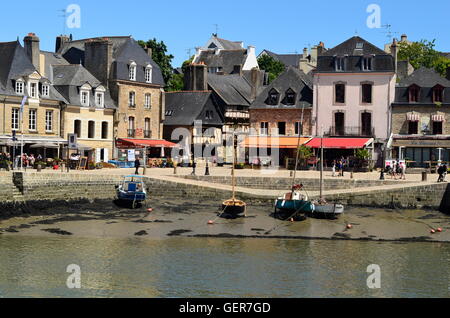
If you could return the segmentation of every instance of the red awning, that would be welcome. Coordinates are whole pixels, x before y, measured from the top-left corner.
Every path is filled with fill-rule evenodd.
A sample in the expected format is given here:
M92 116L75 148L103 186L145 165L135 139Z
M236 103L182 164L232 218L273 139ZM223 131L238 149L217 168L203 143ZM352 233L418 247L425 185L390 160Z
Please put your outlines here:
M134 139L118 139L117 142L117 147L120 148L130 148L128 147L142 148L147 147L152 148L162 148L160 147L169 148L173 148L177 146L177 144L164 140L156 140Z
M328 149L361 149L366 147L370 145L373 141L373 139L363 138L323 138L323 148ZM321 138L315 138L306 144L307 147L314 148L321 148Z

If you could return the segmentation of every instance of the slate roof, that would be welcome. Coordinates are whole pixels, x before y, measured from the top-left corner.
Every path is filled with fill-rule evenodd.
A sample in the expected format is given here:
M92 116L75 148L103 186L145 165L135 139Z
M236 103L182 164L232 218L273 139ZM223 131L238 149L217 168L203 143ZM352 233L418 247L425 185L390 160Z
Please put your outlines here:
M216 40L221 44L224 50L237 50L242 49L242 45L240 44L243 42L235 41L231 41L220 38L219 38L216 36L215 35Z
M171 115L165 115L164 126L190 126L194 125L194 122L199 119L204 109L209 106L211 110L216 110L216 106L213 104L212 93L211 91L197 92L184 91L180 92L165 93L165 106L166 114L171 111ZM223 121L218 113L216 112L213 120L211 120L203 123L207 125L222 125Z
M313 84L311 76L307 75L302 71L294 67L290 66L282 74L269 85L265 87L263 91L259 94L253 103L251 104L250 109L292 109L305 107L306 108L312 107L313 99ZM270 105L268 102L269 93L275 89L280 95L279 101L277 105ZM296 101L294 105L286 105L285 96L289 89L293 90L296 94Z
M353 56L358 55L356 56L363 55L386 55L387 53L364 39L358 36L354 36L333 48L327 51L323 52L321 56L333 56L337 55L341 56L346 55ZM361 44L361 47L357 46Z
M137 77L137 82L145 83L144 72L144 68L149 64L151 65L153 70L152 79L152 84L164 86L165 84L160 68L153 60L131 36L117 36L115 37L103 37L79 40L77 40L64 44L57 53L61 54L62 56L72 64L77 64L84 63L84 48L85 42L94 39L107 39L112 42L113 58L114 71L113 76L114 79L129 80L129 70L128 66L131 60L133 61L138 65L136 77Z
M101 82L95 78L92 74L81 65L52 65L53 73L53 84L60 94L64 97L68 104L77 106L81 106L80 93L79 87L87 83L95 89L97 87L101 85ZM116 106L110 95L109 89L105 93L105 108L116 108ZM95 107L95 102L94 93L92 90L90 100L90 106Z
M20 96L15 93L14 81L22 77L25 77L37 71L19 41L15 41L13 42L8 42L0 43L0 56L2 57L0 60L0 94L12 96ZM48 99L52 100L65 101L63 97L51 84L50 86L49 97L40 97L43 99Z
M243 77L237 74L230 75L226 75L208 74L208 84L213 91L228 105L250 106L251 100L251 92L252 88L248 81Z
M281 62L286 66L290 66L299 67L300 60L303 58L303 54L279 54L266 50L263 51L276 60Z
M247 58L247 50L242 48L238 50L220 50L217 55L214 50L201 51L198 57L195 61L195 63L199 63L203 62L209 67L221 67L224 74L231 74L233 71L235 65L244 65Z
M448 59L450 59L450 52L440 52L440 55Z
M415 84L421 87L433 87L438 84L442 85L444 87L450 87L450 81L442 76L433 69L423 67L416 70L409 76L400 81L397 85L399 87L408 87L413 84Z

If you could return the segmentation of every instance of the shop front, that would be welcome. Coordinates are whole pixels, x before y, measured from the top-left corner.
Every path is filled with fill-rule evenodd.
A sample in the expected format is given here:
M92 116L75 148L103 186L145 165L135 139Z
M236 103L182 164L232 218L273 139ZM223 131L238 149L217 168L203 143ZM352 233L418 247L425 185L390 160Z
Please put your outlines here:
M400 136L395 138L392 145L393 149L393 157L401 160L405 160L409 168L432 168L444 163L450 163L450 138L446 137L429 137L425 136L417 137L402 137Z

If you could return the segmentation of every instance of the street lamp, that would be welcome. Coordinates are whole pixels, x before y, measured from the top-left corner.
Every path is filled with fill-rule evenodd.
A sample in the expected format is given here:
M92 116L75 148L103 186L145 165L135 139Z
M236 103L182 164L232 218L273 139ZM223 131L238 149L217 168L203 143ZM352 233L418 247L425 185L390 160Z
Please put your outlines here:
M209 166L208 161L208 157L204 157L206 158L206 165L205 176L210 176ZM206 141L205 146L206 144L206 148L205 151L210 149L208 149L209 143L209 141Z
M383 181L385 180L385 171L384 173L385 167L385 157L386 145L382 145L381 147L382 155L383 158L381 172L380 176L380 180Z

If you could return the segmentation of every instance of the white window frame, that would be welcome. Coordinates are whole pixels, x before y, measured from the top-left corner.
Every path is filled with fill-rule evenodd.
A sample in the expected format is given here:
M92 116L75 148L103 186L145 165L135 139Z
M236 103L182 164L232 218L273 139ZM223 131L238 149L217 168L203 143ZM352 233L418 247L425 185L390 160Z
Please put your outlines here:
M104 108L105 103L104 102L104 93L102 92L96 92L95 95L95 102L96 106L100 108Z
M29 131L37 131L37 109L29 109Z
M337 56L335 59L335 70L338 72L343 72L345 69L345 57L341 56Z
M132 91L130 91L129 94L129 99L128 104L129 102L129 107L134 108L136 107L136 92Z
M153 66L149 65L145 68L145 79L146 83L151 83L152 81L152 67Z
M82 106L84 106L88 107L90 104L90 92L86 90L81 90L80 95L80 101Z
M371 71L373 68L373 57L369 56L364 56L362 62L362 67L363 71Z
M137 65L135 62L131 62L129 68L129 80L134 81L136 81L136 77Z
M29 97L34 99L38 98L38 82L34 81L30 81L28 87L29 85L28 93L29 91Z
M42 96L45 97L49 97L50 86L47 84L43 84L42 87Z
M48 110L46 111L45 124L45 131L49 133L52 132L53 132L53 112L52 110Z
M152 95L150 93L146 93L144 96L144 108L147 109L151 109L152 104L151 101Z
M19 124L20 120L20 108L12 108L11 119L11 129L14 131L18 131L20 128Z
M24 92L25 84L23 80L17 80L15 86L15 90L16 94L20 95L24 95Z

